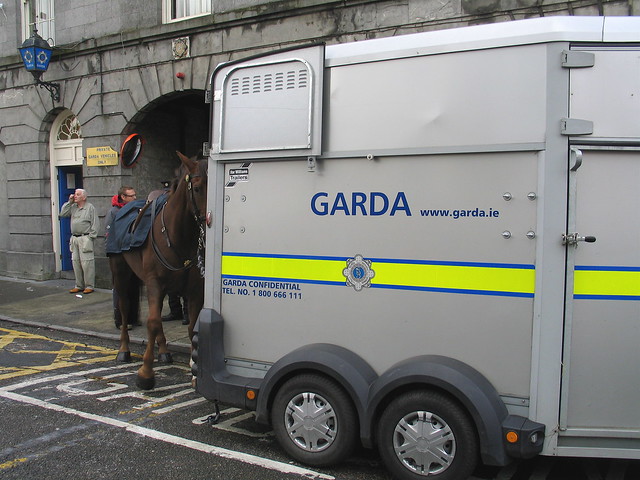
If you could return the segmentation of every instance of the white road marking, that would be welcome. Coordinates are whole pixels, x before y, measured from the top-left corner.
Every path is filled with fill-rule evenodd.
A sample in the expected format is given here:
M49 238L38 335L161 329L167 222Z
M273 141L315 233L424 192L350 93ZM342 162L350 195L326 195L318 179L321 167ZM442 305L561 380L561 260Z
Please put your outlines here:
M292 465L248 454L210 445L154 430L115 419L73 409L12 392L0 388L0 396L12 400L22 403L76 416L82 418L122 429L135 434L214 455L220 457L238 461L263 468L287 474L292 474L327 480L335 480L335 477Z
M29 380L5 387L0 387L0 396L18 402L59 412L119 428L138 435L181 446L213 455L283 473L303 476L309 478L316 478L324 480L335 480L335 477L297 466L244 453L219 447L212 446L204 443L161 432L115 419L66 407L17 393L14 390L32 387L44 383L50 383L61 380L103 372L114 369L130 367L129 363L110 367L104 367Z
M108 386L99 390L88 391L82 388L76 388L80 385L90 383L95 383L95 379L82 379L58 385L56 388L70 396L74 396L97 395L115 391L123 390L128 388L127 384L115 383L107 383Z
M169 412L190 406L192 406L200 403L204 403L208 401L208 400L202 397L198 398L184 402L179 403L166 407L158 409L152 411L152 413L159 414L169 413Z
M172 400L181 396L192 394L194 393L194 391L189 384L185 384L190 388L162 397L158 397L154 398L146 403L141 405L136 406L132 407L137 410L141 410L154 407Z
M255 438L268 438L273 437L273 432L261 433L252 432L245 429L237 428L232 426L254 416L254 412L249 412L244 414L233 417L213 425L210 427L217 429ZM200 425L208 422L209 418L215 415L213 412L212 414L197 418L191 421L193 424ZM221 416L238 412L241 409L230 407L219 412Z
M243 414L218 423L211 426L214 428L229 432L236 433L255 438L268 438L273 437L273 432L261 433L251 432L244 429L240 429L233 426L235 424L248 419L254 417L254 412L249 412L244 414Z
M96 398L100 401L106 401L128 397L139 399L146 400L150 403L159 402L169 397L155 397L140 391L130 391ZM185 395L189 393L195 393L190 383L185 383L170 385L154 388L151 392L158 392L170 390L174 390L178 388L189 387L188 389L183 391L180 395Z
M88 370L78 371L63 374L48 376L49 377L34 378L12 385L5 387L1 387L0 391L13 391L38 385L44 383L51 383L60 380L65 380L71 378L94 374L115 369L122 369L130 367L130 364L124 363L123 364L106 367L100 367Z

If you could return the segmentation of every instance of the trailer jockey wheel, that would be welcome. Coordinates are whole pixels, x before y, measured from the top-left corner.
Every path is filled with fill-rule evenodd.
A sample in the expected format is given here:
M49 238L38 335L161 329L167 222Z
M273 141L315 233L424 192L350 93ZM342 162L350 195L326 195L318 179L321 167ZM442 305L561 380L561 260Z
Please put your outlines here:
M276 395L271 413L272 424L277 440L286 452L295 459L308 465L317 466L331 465L341 461L351 454L356 444L358 436L357 418L351 400L342 388L335 382L321 375L305 374L289 379L280 389Z
M439 480L455 480L468 478L476 467L479 455L477 438L473 424L464 410L449 397L433 391L421 390L406 393L398 397L387 406L380 420L377 442L380 454L385 464L394 477L400 480L419 480L427 477Z

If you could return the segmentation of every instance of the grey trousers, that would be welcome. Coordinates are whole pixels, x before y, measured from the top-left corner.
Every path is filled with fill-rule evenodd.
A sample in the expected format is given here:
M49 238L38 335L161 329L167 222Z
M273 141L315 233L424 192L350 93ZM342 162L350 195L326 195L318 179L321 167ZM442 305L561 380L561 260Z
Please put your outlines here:
M89 288L93 289L95 284L95 265L93 239L87 236L71 236L70 243L70 249L72 256L72 264L75 276L75 287L82 289Z

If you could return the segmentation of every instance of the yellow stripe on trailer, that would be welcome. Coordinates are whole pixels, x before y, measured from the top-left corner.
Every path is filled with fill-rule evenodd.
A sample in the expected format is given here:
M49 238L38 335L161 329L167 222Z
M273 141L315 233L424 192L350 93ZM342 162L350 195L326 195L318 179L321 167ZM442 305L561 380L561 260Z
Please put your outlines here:
M611 268L599 268L589 269L589 267L577 267L574 273L574 297L579 298L606 299L621 299L640 300L640 273L637 269Z
M371 280L371 288L437 291L456 293L533 297L535 286L535 268L531 265L491 264L473 263L412 261L384 259L371 259L371 268L375 274ZM330 284L345 284L345 277L343 273L347 259L332 257L317 257L228 253L223 255L222 264L222 276L230 278L274 279L309 283Z
M228 256L224 255L222 261L222 275L262 278L292 279L322 282L344 282L345 278L342 274L346 262L339 260L323 260L307 258L292 258L245 256Z
M535 270L531 269L476 266L414 264L384 263L377 263L371 267L377 272L371 284L379 284L451 290L489 291L533 294L535 287Z

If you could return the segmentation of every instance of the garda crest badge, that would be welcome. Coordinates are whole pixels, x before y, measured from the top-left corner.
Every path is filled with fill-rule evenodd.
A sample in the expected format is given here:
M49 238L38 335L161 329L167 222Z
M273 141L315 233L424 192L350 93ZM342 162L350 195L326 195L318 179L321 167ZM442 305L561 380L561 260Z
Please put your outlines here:
M371 283L371 279L375 276L375 272L371 268L371 260L365 260L362 255L358 254L352 258L347 260L347 266L342 272L346 279L346 286L352 286L356 291L360 291L364 287L370 287Z

